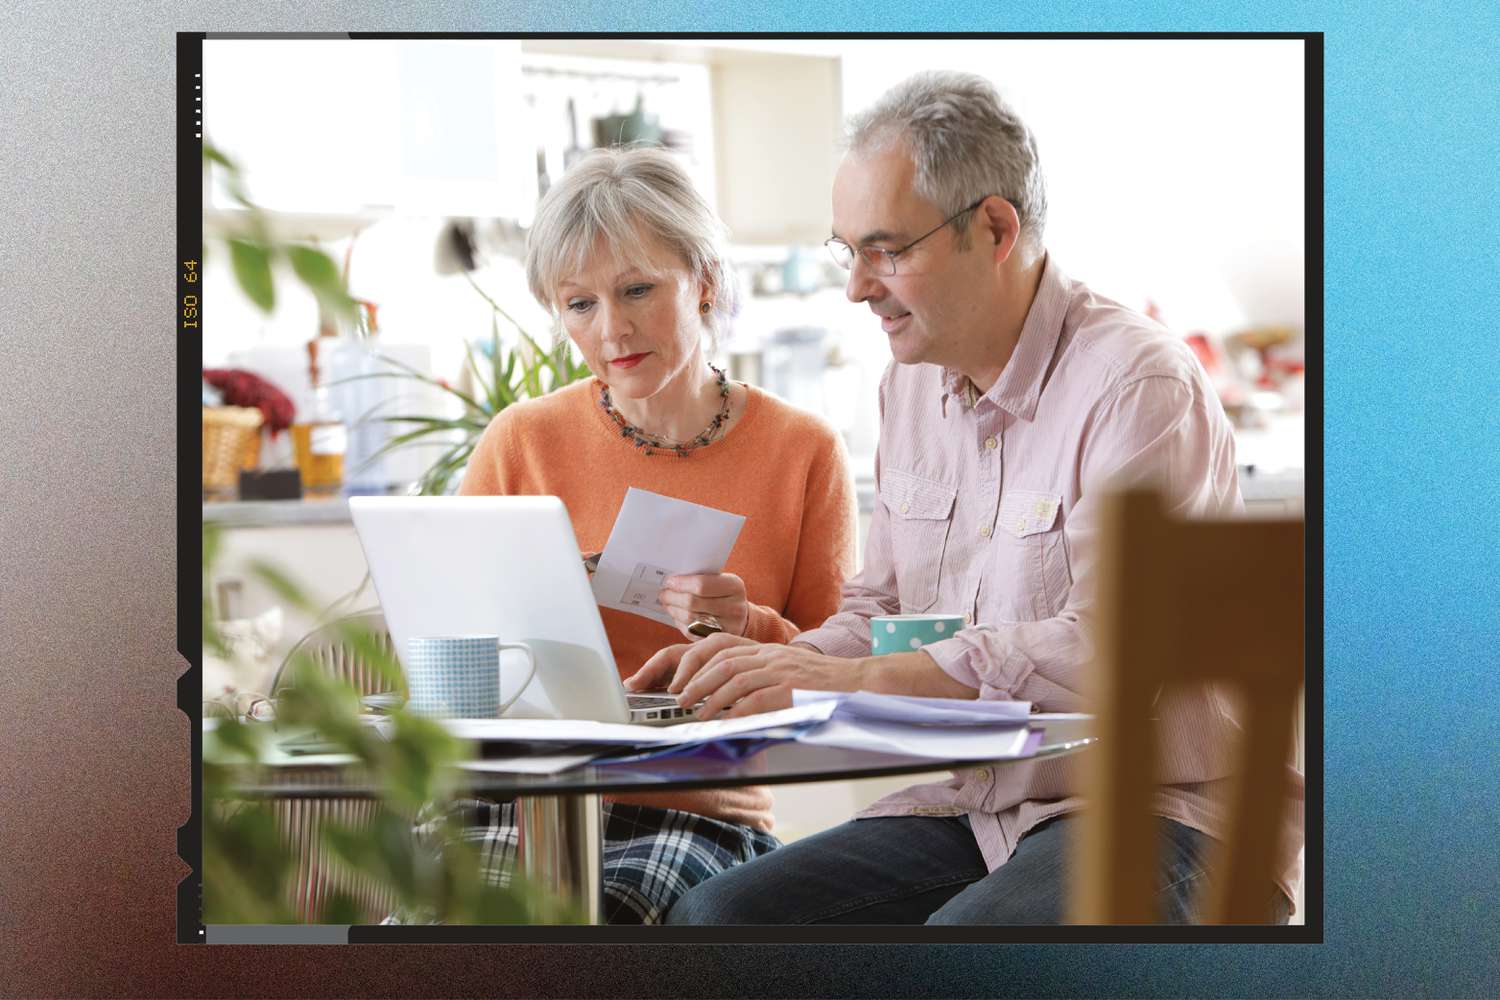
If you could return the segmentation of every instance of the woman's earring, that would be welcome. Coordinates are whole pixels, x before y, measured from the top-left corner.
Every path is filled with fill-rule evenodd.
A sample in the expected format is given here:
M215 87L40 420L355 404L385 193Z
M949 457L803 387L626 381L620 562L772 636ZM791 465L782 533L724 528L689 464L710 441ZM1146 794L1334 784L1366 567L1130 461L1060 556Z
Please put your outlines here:
M707 302L703 302L700 307L700 312L705 315L709 314L712 308L711 303Z

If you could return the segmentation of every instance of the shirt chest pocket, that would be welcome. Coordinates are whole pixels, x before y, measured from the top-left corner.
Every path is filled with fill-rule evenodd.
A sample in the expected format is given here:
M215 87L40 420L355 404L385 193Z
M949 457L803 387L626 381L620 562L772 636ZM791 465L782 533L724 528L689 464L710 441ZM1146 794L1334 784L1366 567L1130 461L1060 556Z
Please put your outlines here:
M897 590L902 613L932 610L938 599L944 555L948 541L957 491L955 487L896 469L886 469L881 472L879 496L888 513Z
M1056 616L1065 605L1072 581L1063 535L1062 496L1051 492L1014 489L1002 493L995 536L997 566L998 616L1005 621L1034 621Z

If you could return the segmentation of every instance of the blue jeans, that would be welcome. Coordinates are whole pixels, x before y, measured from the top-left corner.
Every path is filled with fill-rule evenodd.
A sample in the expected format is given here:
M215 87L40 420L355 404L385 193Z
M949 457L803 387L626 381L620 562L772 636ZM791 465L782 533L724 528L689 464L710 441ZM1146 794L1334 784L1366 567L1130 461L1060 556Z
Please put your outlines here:
M1022 838L1011 858L993 873L988 872L966 817L893 817L853 820L715 875L686 893L666 915L669 924L1053 924L1063 922L1068 906L1066 867L1070 856L1072 816L1060 816L1036 826ZM1167 923L1193 923L1194 894L1204 882L1203 860L1211 838L1181 824L1160 818L1161 845L1157 880L1159 911ZM1283 893L1271 889L1270 920L1284 924L1290 907Z

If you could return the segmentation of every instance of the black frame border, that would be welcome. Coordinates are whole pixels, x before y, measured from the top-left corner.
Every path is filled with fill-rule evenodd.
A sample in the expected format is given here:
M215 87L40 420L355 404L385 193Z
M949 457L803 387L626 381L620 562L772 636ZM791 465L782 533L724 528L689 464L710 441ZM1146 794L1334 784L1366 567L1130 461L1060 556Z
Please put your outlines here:
M177 643L188 670L178 678L178 706L190 720L191 815L177 833L177 854L192 870L178 885L177 942L204 943L201 906L202 828L201 422L192 406L202 366L202 334L183 334L183 296L196 294L201 316L202 286L184 280L183 262L202 261L201 89L203 42L208 39L521 40L702 41L776 39L799 40L1301 40L1304 54L1305 454L1304 462L1305 588L1305 702L1304 924L1300 926L1091 926L911 927L886 925L701 927L473 926L351 926L348 943L787 944L977 944L981 943L1136 944L1322 944L1324 939L1324 565L1324 129L1325 45L1323 32L1023 32L1019 33L681 32L645 33L583 32L321 32L317 33L177 32L177 298L178 534Z
M202 619L201 615L202 565L201 418L189 401L200 399L202 359L202 282L196 278L190 280L186 262L191 261L198 276L202 274L202 105L202 44L205 34L178 32L176 45L177 121L177 258L173 263L177 283L172 326L177 340L177 526L177 649L187 666L177 683L178 708L189 718L191 813L177 832L177 854L192 870L177 885L177 943L201 943L206 939L202 916ZM189 302L197 311L198 327L184 327Z

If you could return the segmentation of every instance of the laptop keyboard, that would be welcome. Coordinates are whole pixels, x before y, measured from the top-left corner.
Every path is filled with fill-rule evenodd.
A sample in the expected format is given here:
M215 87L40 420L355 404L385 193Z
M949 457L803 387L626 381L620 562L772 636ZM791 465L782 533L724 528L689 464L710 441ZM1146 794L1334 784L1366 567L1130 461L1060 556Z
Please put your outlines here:
M684 708L679 705L676 697L671 695L641 694L629 694L626 700L632 713L638 713L642 719L648 721L677 719L693 715L696 707Z

